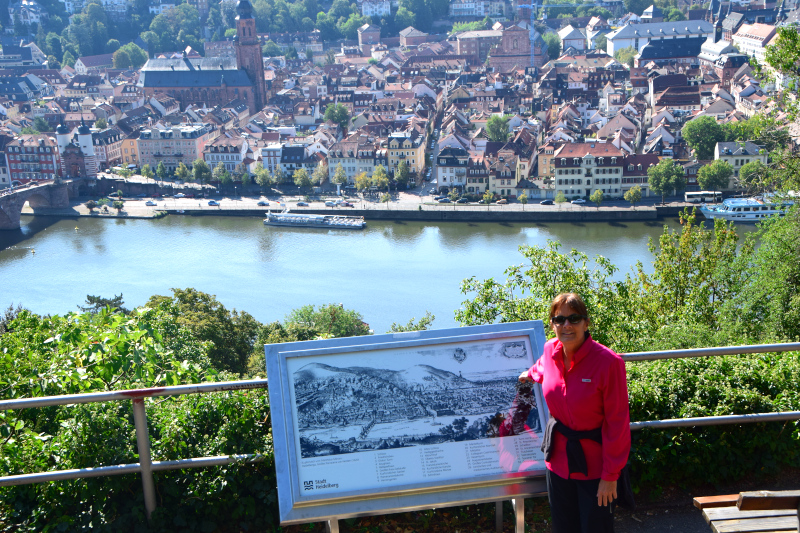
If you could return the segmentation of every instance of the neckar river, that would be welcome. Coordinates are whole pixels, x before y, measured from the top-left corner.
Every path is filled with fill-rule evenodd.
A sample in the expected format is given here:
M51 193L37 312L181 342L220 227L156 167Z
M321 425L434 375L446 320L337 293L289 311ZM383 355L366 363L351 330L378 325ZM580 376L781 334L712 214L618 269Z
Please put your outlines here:
M460 282L467 277L504 279L504 268L524 261L518 250L520 245L545 245L549 239L562 242L562 252L574 247L590 256L603 255L620 268L620 278L639 260L651 271L652 256L648 250L648 238L658 239L665 223L672 228L678 227L676 219L650 223L529 224L479 223L370 222L364 231L266 227L255 218L169 216L159 220L97 219L61 219L27 216L20 231L0 231L0 305L20 304L37 313L61 314L76 310L88 294L109 297L122 292L127 308L142 305L153 294L170 294L169 289L191 287L215 295L226 307L246 311L263 322L283 319L292 309L308 304L342 303L346 308L359 311L377 334L387 331L393 322L404 323L429 311L436 316L433 328L455 327L454 312L466 298L460 291Z

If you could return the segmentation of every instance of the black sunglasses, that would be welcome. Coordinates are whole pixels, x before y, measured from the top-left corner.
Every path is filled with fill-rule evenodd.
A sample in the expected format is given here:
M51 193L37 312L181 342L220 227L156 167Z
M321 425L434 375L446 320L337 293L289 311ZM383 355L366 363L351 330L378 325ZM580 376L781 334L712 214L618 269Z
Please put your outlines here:
M556 315L550 318L551 322L557 325L563 325L567 320L571 324L577 324L588 318L585 315L573 314L569 316Z

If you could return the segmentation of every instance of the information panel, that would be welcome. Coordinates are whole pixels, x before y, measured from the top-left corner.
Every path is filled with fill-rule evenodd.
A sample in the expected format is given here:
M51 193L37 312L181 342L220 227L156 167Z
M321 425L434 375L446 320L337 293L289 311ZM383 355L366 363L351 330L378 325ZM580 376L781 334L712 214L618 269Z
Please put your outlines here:
M434 492L469 485L477 488L517 483L519 478L545 473L540 443L546 415L538 386L518 383L518 375L540 356L545 338L541 321L454 329L270 345L266 348L282 524L321 518L332 513L330 504ZM391 504L372 503L371 508L386 511L398 506L395 499ZM319 516L309 509L324 504Z

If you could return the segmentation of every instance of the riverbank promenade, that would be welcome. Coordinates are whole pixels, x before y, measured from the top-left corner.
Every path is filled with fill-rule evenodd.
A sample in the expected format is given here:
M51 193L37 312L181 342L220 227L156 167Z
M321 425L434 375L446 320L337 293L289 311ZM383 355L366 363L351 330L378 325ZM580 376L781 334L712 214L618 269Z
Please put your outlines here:
M43 216L147 219L161 217L165 213L170 215L263 217L266 211L281 211L288 209L293 212L361 216L368 220L392 220L470 222L512 222L523 223L552 222L599 222L652 221L660 218L677 216L686 204L675 202L659 206L612 205L597 207L592 204L577 205L569 203L550 205L512 203L503 205L440 203L412 194L400 193L387 202L353 198L349 200L354 207L326 206L324 200L302 201L300 197L283 197L277 200L264 197L172 198L123 198L124 206L118 210L110 206L88 209L84 204L88 199L74 199L69 207L55 208L23 208L23 214L34 214Z

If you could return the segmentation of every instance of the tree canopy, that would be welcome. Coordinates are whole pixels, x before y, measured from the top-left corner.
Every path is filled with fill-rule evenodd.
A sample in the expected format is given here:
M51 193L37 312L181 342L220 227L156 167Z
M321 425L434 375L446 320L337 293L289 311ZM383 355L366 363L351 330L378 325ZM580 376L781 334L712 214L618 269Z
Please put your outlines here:
M659 163L648 168L648 182L652 191L662 197L662 204L666 195L676 191L683 190L686 185L685 172L682 166L677 162L672 159L662 159Z
M509 133L509 129L508 125L510 117L498 115L492 115L486 123L486 131L490 141L499 142L504 142L508 139Z

